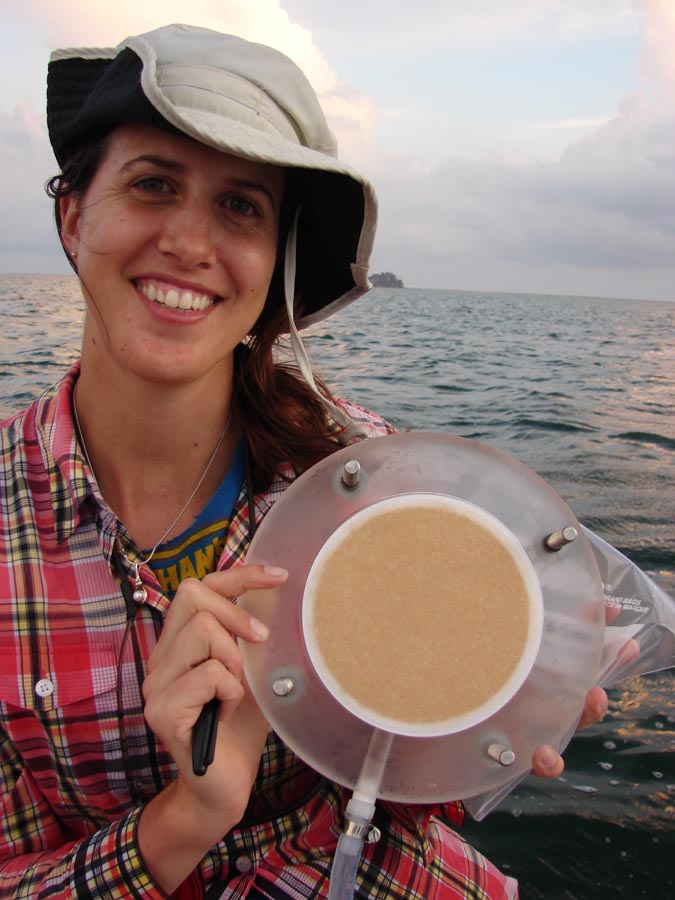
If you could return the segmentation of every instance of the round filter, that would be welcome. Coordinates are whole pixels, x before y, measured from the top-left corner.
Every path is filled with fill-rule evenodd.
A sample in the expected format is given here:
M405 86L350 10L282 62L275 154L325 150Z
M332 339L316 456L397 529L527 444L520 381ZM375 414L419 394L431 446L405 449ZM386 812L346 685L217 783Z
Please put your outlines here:
M342 785L388 800L431 803L498 792L530 770L533 750L542 742L561 747L573 730L598 669L604 634L604 607L602 586L592 548L568 507L545 481L509 456L477 442L438 434L418 433L367 440L325 458L293 482L261 522L246 561L286 567L289 580L273 590L247 592L238 602L268 626L272 635L264 644L241 643L247 680L265 716L285 743L314 769Z
M319 550L308 575L302 603L303 636L314 669L331 694L360 720L391 733L415 736L438 736L464 730L488 718L510 700L527 677L539 649L543 619L543 600L535 570L514 535L492 515L463 500L431 494L409 494L385 500L364 509L343 523ZM401 562L401 550L412 538L426 549L421 563L412 567ZM461 685L461 691L428 689L437 684Z

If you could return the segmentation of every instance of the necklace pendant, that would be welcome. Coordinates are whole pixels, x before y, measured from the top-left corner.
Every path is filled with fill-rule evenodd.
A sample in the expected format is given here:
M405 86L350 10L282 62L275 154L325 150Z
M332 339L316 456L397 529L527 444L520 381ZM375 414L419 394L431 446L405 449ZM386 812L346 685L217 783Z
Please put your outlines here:
M135 571L135 577L134 590L132 595L134 602L141 604L145 602L147 598L147 593L140 576L140 566L136 563L134 567Z

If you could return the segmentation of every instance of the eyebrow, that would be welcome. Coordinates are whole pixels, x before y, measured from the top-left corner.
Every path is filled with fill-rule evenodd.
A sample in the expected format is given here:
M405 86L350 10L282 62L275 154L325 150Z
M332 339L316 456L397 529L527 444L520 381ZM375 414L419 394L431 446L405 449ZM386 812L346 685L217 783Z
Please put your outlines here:
M160 156L148 154L132 158L123 164L120 169L120 174L132 170L137 164L146 163L154 165L159 168L178 173L185 173L188 167L178 161ZM265 194L273 208L276 209L277 204L271 191L264 182L251 179L233 177L226 179L228 183L238 188L251 190Z

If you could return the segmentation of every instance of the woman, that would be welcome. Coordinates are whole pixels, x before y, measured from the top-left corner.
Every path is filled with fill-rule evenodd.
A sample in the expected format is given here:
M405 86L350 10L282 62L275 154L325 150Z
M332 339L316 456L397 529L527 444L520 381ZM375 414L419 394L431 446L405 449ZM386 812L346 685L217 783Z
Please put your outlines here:
M80 280L87 307L80 361L59 384L3 428L0 669L3 823L0 841L0 897L324 897L346 801L343 790L305 767L268 729L243 683L238 640L263 642L267 628L228 601L250 588L271 588L286 579L285 570L241 565L256 525L295 475L352 438L390 433L384 420L330 396L314 382L294 327L321 318L365 292L376 204L370 184L335 159L333 141L312 90L296 66L274 50L201 29L173 25L126 41L115 50L57 51L50 64L48 107L49 132L62 175L51 181L61 242ZM359 874L359 897L513 897L515 885L431 815L439 812L459 825L463 815L458 803L436 810L380 805L381 841L368 847ZM204 705L215 697L221 705L214 761L204 776L194 775L191 754L192 731ZM279 334L291 330L302 375L272 362L272 351ZM550 748L541 748L533 765L538 774L557 775L563 763ZM596 690L587 704L587 718L598 718L607 699Z

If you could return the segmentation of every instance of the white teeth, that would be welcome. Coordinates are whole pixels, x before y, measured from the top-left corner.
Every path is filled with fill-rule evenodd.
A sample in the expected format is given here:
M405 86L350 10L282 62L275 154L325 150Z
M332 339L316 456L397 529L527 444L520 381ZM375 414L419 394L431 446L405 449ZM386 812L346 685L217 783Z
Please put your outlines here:
M192 310L201 311L212 305L213 299L208 294L195 294L190 291L180 291L174 287L165 291L152 282L138 284L138 286L142 293L150 300L165 305L170 308L178 308L182 310Z

